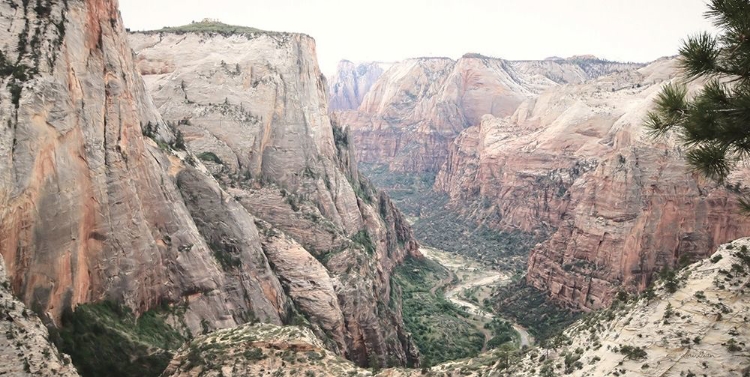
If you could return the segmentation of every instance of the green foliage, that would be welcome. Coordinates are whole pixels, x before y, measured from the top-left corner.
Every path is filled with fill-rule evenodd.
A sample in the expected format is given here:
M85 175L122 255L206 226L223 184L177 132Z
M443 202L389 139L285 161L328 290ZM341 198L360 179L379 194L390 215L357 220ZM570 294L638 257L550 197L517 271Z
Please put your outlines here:
M365 250L368 254L372 255L376 252L375 246L370 236L368 230L361 230L351 237L351 240L356 243L363 246Z
M360 169L379 187L387 191L392 200L405 215L419 217L412 225L415 237L422 243L439 249L463 255L492 266L521 273L525 271L528 254L532 247L547 236L543 233L534 234L518 231L502 232L483 226L477 226L473 220L464 218L457 214L455 210L447 209L448 197L431 191L435 179L434 175L419 175L390 172L385 166L363 165Z
M175 139L172 145L173 148L177 150L186 150L186 147L183 134L179 129L175 129Z
M180 347L186 339L164 322L160 314L154 311L145 312L138 320L129 309L116 303L106 301L101 303L80 305L73 311L66 311L63 315L57 338L55 342L60 351L70 355L74 364L81 375L86 377L93 376L158 376L166 367L173 356L173 351Z
M219 34L225 36L240 34L246 34L265 33L265 31L256 28L240 26L229 25L219 22L210 22L196 22L186 25L174 27L165 27L161 29L145 32L148 33L173 33L181 35L187 33L198 33Z
M510 323L501 319L495 318L483 327L492 331L492 338L488 341L487 346L488 349L495 349L505 344L509 344L515 340L518 335Z
M687 88L682 84L670 84L665 86L655 102L655 110L649 113L644 124L657 136L674 129L680 136L687 150L686 159L691 166L708 177L723 182L740 161L744 160L750 150L750 129L747 125L750 118L750 72L747 68L750 64L750 45L746 36L750 27L750 4L745 0L710 0L706 15L721 30L717 37L704 32L687 38L680 49L680 65L685 77L690 80L704 78L708 80L705 86L692 98L688 98ZM750 203L744 199L740 201L750 210Z
M632 360L638 360L643 359L647 357L647 352L642 348L628 345L624 345L620 347L619 352L624 355L628 358Z
M499 288L490 300L494 308L505 317L514 319L517 323L524 327L536 338L537 342L542 342L559 334L569 325L579 318L580 314L558 306L548 298L547 294L527 284L523 280L518 282Z
M407 258L404 263L396 268L392 277L392 286L395 291L400 290L402 295L402 310L405 326L411 334L424 359L426 364L431 365L450 360L475 356L482 350L485 336L464 318L469 315L444 298L442 292L438 291L434 294L430 292L431 288L450 277L448 271L435 262L425 259Z
M348 130L345 130L336 124L332 122L332 126L333 134L335 145L339 151L343 151L348 149L349 143L349 135Z
M198 158L203 161L207 161L215 163L221 165L223 165L223 161L214 153L209 151L210 152L203 152L197 155Z
M214 256L221 266L224 271L229 271L242 265L239 255L239 250L232 244L228 241L209 241L209 247L212 249Z

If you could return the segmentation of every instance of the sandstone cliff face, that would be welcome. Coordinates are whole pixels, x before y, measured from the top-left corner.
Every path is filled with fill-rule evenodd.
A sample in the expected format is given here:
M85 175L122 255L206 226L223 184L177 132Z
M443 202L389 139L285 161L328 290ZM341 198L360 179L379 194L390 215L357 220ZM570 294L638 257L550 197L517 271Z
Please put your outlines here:
M401 364L418 362L418 354L403 326L398 302L390 300L390 276L392 268L408 255L418 255L417 246L405 221L386 196L377 192L358 172L349 135L338 127L328 116L325 80L317 65L314 40L306 35L262 32L231 35L151 32L132 34L130 40L137 54L138 66L162 116L183 135L187 149L203 162L229 198L224 201L236 202L258 219L263 252L297 311L306 318L331 349L360 363L366 363L371 356ZM189 208L201 205L183 187L190 187L193 177L177 180ZM224 242L224 235L207 236L202 232L207 239Z
M54 376L73 377L78 375L68 355L58 353L57 349L48 339L47 329L39 318L21 302L17 300L9 289L10 285L7 279L4 263L0 258L0 333L4 334L0 338L0 375L19 376Z
M466 130L452 145L448 160L437 177L435 188L449 194L455 207L466 216L499 229L554 230L550 239L534 248L530 256L527 279L532 285L549 292L552 297L581 310L607 306L618 289L633 292L645 289L655 271L674 266L678 260L695 260L720 243L750 232L750 221L738 212L736 201L728 190L706 181L688 170L676 139L655 140L646 135L642 120L659 88L675 75L674 61L662 60L639 70L602 77L592 83L555 88L521 105L512 117L502 118L486 117L479 126Z
M285 34L259 38L263 47L245 53L265 55L258 64L247 64L248 74L226 73L241 80L237 90L217 81L192 92L203 107L162 108L167 119L190 120L193 109L204 119L233 120L226 128L231 134L187 124L168 126L155 106L136 67L115 1L97 0L39 3L32 7L20 0L0 3L0 40L5 41L0 58L0 234L0 247L13 291L45 320L57 321L62 311L82 303L109 299L126 304L138 314L165 304L180 306L169 322L194 334L256 320L277 324L309 320L334 351L363 363L369 354L398 363L417 363L418 355L403 328L398 302L390 302L388 279L391 267L407 254L417 254L417 244L395 208L358 176L346 134L340 134L336 144L325 104L325 89L314 59L314 45L309 37ZM275 213L276 207L292 208L312 226L295 231L287 212ZM302 244L321 246L313 254L322 260L328 254L328 268L304 252ZM191 151L213 153L204 166ZM338 269L361 271L363 276L341 277ZM258 204L258 214L273 224L268 227L247 208ZM317 293L309 299L299 291L309 287ZM280 229L290 231L290 237L270 235ZM179 102L196 103L182 95ZM336 262L344 254L351 259ZM288 62L276 67L270 62ZM272 194L273 203L264 202Z
M341 112L341 124L350 128L357 146L359 162L385 164L393 171L436 172L445 160L450 142L464 129L478 124L484 115L504 116L511 115L521 103L548 88L563 83L578 83L607 72L633 69L637 65L619 64L593 60L570 61L514 62L472 54L468 54L457 61L446 58L425 58L411 59L395 64L385 72L365 96L357 112Z
M355 110L359 107L368 91L383 73L385 64L374 62L356 64L347 60L342 60L338 65L335 75L329 79L329 111L348 110Z
M0 143L0 251L6 263L13 291L36 312L57 320L62 310L81 303L109 299L124 303L140 313L163 303L177 303L188 306L184 318L179 319L194 333L200 332L203 320L213 329L243 323L252 311L272 323L283 323L291 304L264 257L254 229L236 225L231 229L219 229L218 222L241 206L228 200L208 214L195 207L187 208L175 183L184 169L192 169L176 157L186 152L161 150L177 144L172 132L162 121L135 66L115 1L92 0L38 3L36 7L24 6L29 2L13 1L1 3L2 21L3 58L2 98ZM217 232L237 238L240 267L227 273L208 244ZM218 186L208 174L197 174L190 182L197 196L209 191L220 197ZM235 218L253 224L252 220L235 213ZM142 137L146 132L154 139Z

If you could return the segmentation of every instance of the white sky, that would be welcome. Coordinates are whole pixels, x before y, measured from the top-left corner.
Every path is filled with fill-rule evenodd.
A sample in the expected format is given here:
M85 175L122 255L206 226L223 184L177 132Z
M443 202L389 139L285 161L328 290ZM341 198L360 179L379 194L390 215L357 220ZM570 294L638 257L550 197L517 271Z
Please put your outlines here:
M320 67L325 74L332 75L339 60L366 61L393 61L422 56L447 56L455 59L468 52L514 60L590 54L610 60L645 62L676 53L680 42L687 35L712 28L704 18L705 0L386 0L371 1L350 0L120 0L120 6L125 25L135 31L181 25L207 18L216 18L225 23L278 31L301 32L316 38Z

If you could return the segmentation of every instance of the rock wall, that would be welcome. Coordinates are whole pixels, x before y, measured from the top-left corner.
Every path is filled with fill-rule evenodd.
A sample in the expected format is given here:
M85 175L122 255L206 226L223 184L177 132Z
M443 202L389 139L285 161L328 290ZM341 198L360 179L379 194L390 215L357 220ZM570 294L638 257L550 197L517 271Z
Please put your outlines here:
M451 147L448 161L438 175L435 188L450 195L453 207L467 217L499 229L544 230L553 232L549 240L536 246L530 254L527 281L574 308L586 310L608 306L617 290L633 292L644 290L655 273L665 267L673 268L680 260L689 261L703 257L718 244L750 233L750 220L739 212L735 196L732 191L704 179L687 168L677 137L655 140L646 134L642 121L660 87L676 75L673 60L661 60L639 70L603 76L591 83L554 88L520 106L512 117L503 118L485 117L480 126L466 130ZM730 183L741 182L746 172L740 172Z
M384 73L365 96L357 111L344 111L340 115L342 125L351 129L361 162L387 165L391 171L408 172L437 172L446 159L449 145L460 132L469 127L477 125L485 114L501 117L511 115L521 103L548 88L564 83L579 83L608 72L634 69L639 65L614 63L591 59L548 61L508 61L475 54L468 54L456 61L446 58L418 58L396 63Z
M359 107L367 93L384 71L383 66L387 67L387 64L373 62L356 64L347 60L341 60L338 65L334 76L329 79L329 111L350 110L355 110Z
M157 109L139 72L114 0L72 0L41 2L7 1L0 4L2 45L0 59L0 249L13 292L46 321L58 321L62 311L80 304L108 299L123 303L139 314L153 308L180 306L169 320L194 334L256 320L275 324L308 323L322 335L330 332L329 348L362 363L370 355L399 364L418 364L418 354L404 331L398 303L390 301L389 272L407 254L418 254L416 244L396 209L359 176L344 133L337 144L327 112L324 81L318 69L311 37L280 33L257 37L263 47L243 53L264 55L262 63L247 65L248 75L229 72L236 67L216 66L242 83L235 94L224 82L207 82L211 87L181 88L181 80L168 87L209 98L179 96L179 102L204 104L201 108ZM324 261L324 252L346 254L355 271L365 271L362 277L343 278L314 258L286 258L286 250L307 250L301 245L332 245L312 254ZM224 111L227 119L240 119L222 145L210 131L171 120L190 121L193 110L203 111L204 120ZM309 233L302 231L286 237L281 228L295 221L272 211L278 204L290 209L293 203L298 216L315 225ZM294 286L302 284L322 292L309 301ZM208 36L193 35L199 41L196 50L208 50ZM225 55L231 55L232 46L217 44ZM250 95L246 104L234 100ZM201 85L200 79L186 85Z
M325 81L318 67L313 38L298 34L261 32L227 35L216 33L134 33L129 37L137 55L138 66L162 116L183 135L186 146L204 164L230 197L259 220L263 251L295 308L316 330L332 349L362 364L366 364L371 356L401 364L418 364L418 354L403 326L398 302L392 302L390 296L391 269L408 255L418 255L417 246L405 221L386 196L378 192L358 173L350 136L329 118ZM177 176L180 187L189 186L194 178ZM191 209L194 200L185 199ZM193 196L182 189L183 196ZM211 239L226 240L218 235Z

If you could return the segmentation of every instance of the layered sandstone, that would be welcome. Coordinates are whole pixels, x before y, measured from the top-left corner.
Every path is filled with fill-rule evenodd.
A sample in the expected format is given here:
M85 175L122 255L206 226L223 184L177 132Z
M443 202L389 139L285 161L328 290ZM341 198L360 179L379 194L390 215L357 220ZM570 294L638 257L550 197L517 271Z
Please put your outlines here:
M383 73L388 64L372 62L356 64L347 60L342 60L338 65L334 76L329 79L329 111L350 110L356 110L362 102L366 94Z
M135 33L129 37L136 52L137 64L161 114L184 138L186 148L202 161L227 194L226 202L236 202L259 220L263 252L294 306L332 350L363 364L373 357L402 364L418 362L418 354L403 326L398 302L391 302L389 281L392 268L408 255L419 255L409 227L387 197L379 193L358 173L349 135L329 119L325 81L317 65L314 40L306 35L268 32L226 33L192 33L175 28L170 32ZM180 179L177 184L189 186L193 178ZM194 200L186 199L191 212Z
M660 60L642 69L605 76L586 84L556 87L520 106L513 116L504 118L486 116L480 125L463 132L451 147L448 160L438 175L435 188L450 195L453 206L465 216L497 229L544 230L553 232L550 239L534 248L529 259L527 281L574 308L587 309L607 306L618 289L633 292L644 289L658 270L702 257L717 244L750 233L750 220L739 212L735 197L730 191L704 179L689 170L676 137L652 139L641 124L661 86L674 78L676 72L673 60Z
M597 60L525 61L514 62L473 54L467 54L457 61L446 58L418 58L396 63L384 73L365 96L358 110L341 113L341 124L350 128L357 146L359 161L366 163L386 164L391 171L410 172L436 172L445 160L450 142L465 128L479 124L483 115L489 114L500 117L511 115L521 103L548 88L564 83L579 83L608 72L634 69L638 65L613 63Z
M0 248L13 292L46 320L59 323L60 313L81 303L111 300L128 305L137 315L153 308L176 307L168 321L192 335L256 320L276 324L304 322L327 338L328 348L362 363L369 356L402 364L419 362L417 352L404 330L398 302L391 302L388 280L391 267L409 254L418 254L411 232L390 202L359 177L345 133L336 138L327 113L324 81L316 65L314 43L310 37L281 33L225 36L205 34L171 35L181 41L189 58L200 49L238 58L234 67L216 64L215 81L187 77L167 84L166 96L174 87L186 92L172 112L162 96L157 110L136 65L115 1L91 0L55 2L8 1L0 5L0 40L7 41L0 56L0 122ZM312 224L309 232L288 225L301 216ZM226 121L225 128L204 126L211 120ZM294 219L273 209L293 207ZM202 49L201 40L221 50ZM251 57L247 65L240 67L243 55ZM302 245L330 245L331 250ZM342 276L353 269L363 275Z
M241 323L241 313L254 311L267 314L270 322L281 323L289 304L277 279L269 273L270 267L262 260L244 265L237 274L227 275L199 230L175 183L176 175L186 167L176 155L161 150L154 139L166 149L176 140L157 112L135 66L115 1L92 1L50 2L33 7L19 0L0 4L2 30L4 64L13 66L14 75L2 78L1 127L0 135L0 251L6 263L13 291L36 312L57 320L61 312L80 303L109 299L124 303L139 313L163 303L184 303L187 307L184 321L191 330L199 333L202 320L217 328ZM204 174L194 184L211 186L212 179ZM242 279L257 272L270 278ZM153 140L141 136L148 127Z

